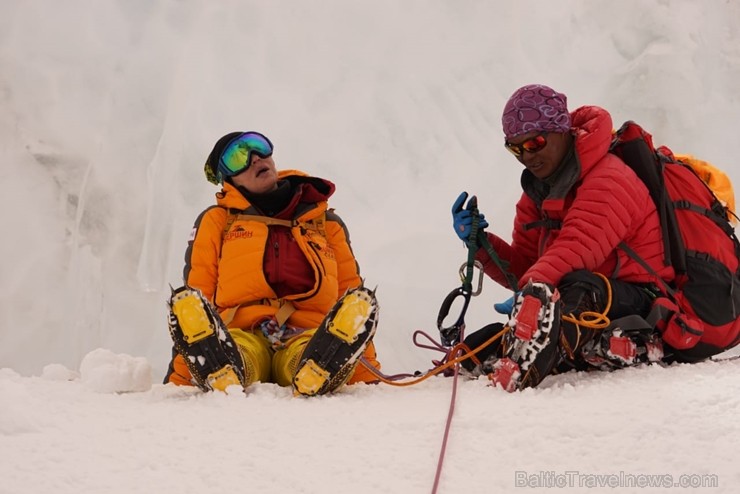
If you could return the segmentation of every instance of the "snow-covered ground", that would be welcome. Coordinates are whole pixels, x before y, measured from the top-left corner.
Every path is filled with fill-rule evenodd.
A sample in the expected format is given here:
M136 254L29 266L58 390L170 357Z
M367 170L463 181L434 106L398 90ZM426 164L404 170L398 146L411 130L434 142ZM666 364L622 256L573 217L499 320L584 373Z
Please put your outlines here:
M224 1L3 0L0 5L0 214L4 234L0 256L0 493L259 492L428 492L432 489L452 388L452 379L434 378L412 387L354 386L335 396L308 400L292 398L288 390L261 383L243 394L207 394L160 385L170 352L164 309L169 287L180 283L184 248L195 216L212 202L217 189L204 181L201 166L215 139L232 130L261 130L275 142L278 167L299 169L334 180L339 188L331 203L348 224L367 284L377 285L382 312L376 342L386 373L426 370L437 355L414 347L410 337L417 328L433 334L439 304L458 283L457 270L466 253L452 232L449 206L462 189L475 193L492 229L505 236L510 232L520 167L504 149L499 117L507 96L524 83L542 82L568 94L570 107L596 103L611 110L616 124L632 118L652 131L657 142L716 163L740 184L735 144L740 115L740 4L721 0L508 2L421 0ZM487 387L485 381L461 381L438 492L737 492L740 486L735 450L740 437L740 360L551 377L541 388L511 395ZM467 321L471 330L497 318L491 305L509 294L488 280L482 295L472 301ZM683 481L704 486L691 489L673 485Z
M292 398L290 390L267 384L256 385L246 394L203 394L194 390L158 385L145 393L100 394L77 381L58 381L51 377L21 377L6 369L0 372L0 391L4 400L0 412L0 493L217 493L221 492L290 493L427 493L432 489L450 399L451 379L437 378L412 387L354 386L337 395L315 399ZM679 482L708 486L701 489L675 488L678 492L735 493L740 482L736 456L740 402L740 361L631 370L610 374L568 375L551 378L545 387L510 395L481 381L465 381L460 384L438 492L670 492Z

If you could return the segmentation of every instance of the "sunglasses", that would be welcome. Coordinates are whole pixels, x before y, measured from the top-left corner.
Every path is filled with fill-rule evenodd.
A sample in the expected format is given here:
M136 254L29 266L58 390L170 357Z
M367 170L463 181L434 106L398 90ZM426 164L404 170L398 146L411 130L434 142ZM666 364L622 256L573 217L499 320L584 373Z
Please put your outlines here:
M547 139L545 138L545 134L540 134L519 144L514 144L508 141L505 141L505 148L514 155L518 157L522 156L525 151L532 153L537 153L546 147L547 143Z
M250 167L253 154L265 159L273 154L273 146L270 140L265 136L257 132L246 132L237 137L228 144L222 154L219 163L219 170L223 176L232 177L245 171Z

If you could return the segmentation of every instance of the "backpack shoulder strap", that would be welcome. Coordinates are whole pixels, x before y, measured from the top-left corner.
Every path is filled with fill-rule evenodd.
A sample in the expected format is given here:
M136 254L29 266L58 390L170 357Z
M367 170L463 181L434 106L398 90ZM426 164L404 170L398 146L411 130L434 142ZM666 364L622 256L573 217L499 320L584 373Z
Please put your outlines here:
M621 241L618 245L625 253L656 279L657 279L664 289L667 295L669 295L673 298L675 298L676 294L675 290L664 280L657 273L641 256L623 241Z
M685 272L685 247L682 239L672 203L665 186L664 170L669 158L655 149L651 135L633 121L626 121L614 134L610 152L618 156L628 167L632 169L647 188L654 203L659 217L662 232L664 248L664 261L666 265L671 265L679 272Z
M560 230L562 227L562 221L556 219L546 218L544 219L524 224L522 228L526 231L536 228L544 228L548 230Z

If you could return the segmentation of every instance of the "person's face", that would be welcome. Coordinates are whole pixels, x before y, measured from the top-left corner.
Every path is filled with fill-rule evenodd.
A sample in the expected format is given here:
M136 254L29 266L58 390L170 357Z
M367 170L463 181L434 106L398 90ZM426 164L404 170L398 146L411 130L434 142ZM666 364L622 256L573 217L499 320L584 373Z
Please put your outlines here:
M547 178L555 172L560 165L568 150L571 140L570 134L566 133L553 133L531 132L508 140L509 147L516 148L521 154L515 155L518 161L524 165L536 178L541 179ZM538 150L532 151L527 151L526 148ZM542 139L544 139L544 147L542 144ZM527 142L535 139L535 142ZM540 144L538 145L527 145L529 144Z
M237 185L245 188L252 193L261 194L273 191L277 188L278 175L276 169L272 156L264 158L258 156L252 152L251 162L250 166L243 172L231 177L231 180Z

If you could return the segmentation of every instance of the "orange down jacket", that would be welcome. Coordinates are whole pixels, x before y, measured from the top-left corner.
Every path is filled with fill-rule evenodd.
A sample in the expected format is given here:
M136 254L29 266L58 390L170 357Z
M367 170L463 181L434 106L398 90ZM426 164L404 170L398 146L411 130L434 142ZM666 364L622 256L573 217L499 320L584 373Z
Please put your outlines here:
M213 302L230 326L250 331L257 323L276 314L280 300L267 281L262 268L267 249L268 225L262 221L246 219L241 215L231 220L229 213L260 215L236 188L225 182L222 191L217 194L217 206L205 210L197 220L186 253L184 275L184 283L201 290L206 297ZM352 252L345 226L339 216L327 210L327 200L334 188L330 182L319 179L327 187L319 192L312 183L315 179L295 170L284 170L279 173L280 180L289 177L305 180L303 196L311 194L309 202L301 201L293 213L294 226L290 228L292 236L309 262L314 274L314 282L307 291L283 297L292 302L296 309L287 323L304 329L317 327L339 297L347 290L360 285L359 268ZM325 235L306 228L302 223L325 215Z
M524 191L516 207L515 221L511 244L488 232L488 237L499 256L510 263L510 271L518 278L520 287L530 279L556 286L565 274L583 269L627 282L642 283L657 283L653 276L617 246L622 240L637 253L663 280L670 281L674 278L673 268L664 266L662 234L655 206L646 187L633 171L616 156L609 153L612 131L612 118L606 110L592 105L576 109L571 115L574 137L574 170L569 181L553 185L545 197L537 197L533 190L536 178L525 170L522 179ZM478 255L489 275L503 285L508 286L500 271L481 249Z
M283 226L269 226L263 222L244 215L261 215L233 185L224 182L223 189L216 196L218 204L205 210L196 220L185 257L184 283L198 289L214 304L229 327L250 331L259 330L258 326L262 321L275 315L284 300L290 301L296 309L286 323L304 329L317 328L339 297L349 289L360 285L359 267L352 251L347 230L340 217L328 208L327 200L334 192L334 183L294 170L280 170L279 180L290 180L300 197L292 215L294 226L289 227L290 234L305 257L312 273L312 279L306 290L279 297L268 282L263 268L267 253L268 228L289 228ZM375 358L375 352L372 342L365 355L374 366L380 367ZM311 220L324 220L322 229L308 228ZM352 381L364 370L360 365Z

